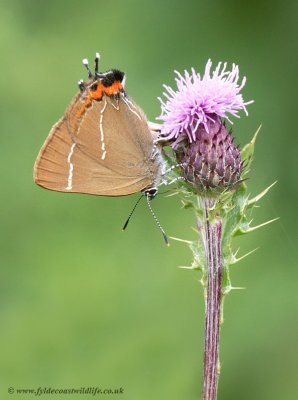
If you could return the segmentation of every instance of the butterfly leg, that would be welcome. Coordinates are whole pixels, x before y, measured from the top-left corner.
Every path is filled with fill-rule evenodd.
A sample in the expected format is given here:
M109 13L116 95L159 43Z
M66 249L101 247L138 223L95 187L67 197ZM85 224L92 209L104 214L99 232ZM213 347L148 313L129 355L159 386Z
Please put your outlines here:
M159 186L166 185L164 186L168 186L179 181L185 181L185 178L180 176L178 177L177 177L171 180L167 180L165 179L161 182Z
M181 167L184 165L182 164L178 164L174 165L164 171L163 171L161 175L165 175L177 168Z
M155 143L153 143L152 154L150 159L153 160L159 155L160 155L160 151L158 145Z

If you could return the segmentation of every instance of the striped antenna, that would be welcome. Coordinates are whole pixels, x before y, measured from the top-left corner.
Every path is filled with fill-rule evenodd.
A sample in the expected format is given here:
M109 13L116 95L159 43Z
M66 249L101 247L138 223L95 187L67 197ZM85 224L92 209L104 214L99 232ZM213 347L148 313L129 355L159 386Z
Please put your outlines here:
M93 76L89 66L89 63L87 58L84 58L82 61L83 65L86 67L88 74L88 78L92 78L92 76Z
M166 245L169 246L169 243L168 238L158 219L155 214L151 206L150 201L151 201L150 196L149 194L146 194L146 198L149 209L154 219L162 234L164 238Z
M124 231L126 228L136 208L140 201L143 197L143 193L137 201L128 217L122 229Z
M99 68L99 63L100 55L97 51L95 58L95 76L97 76Z

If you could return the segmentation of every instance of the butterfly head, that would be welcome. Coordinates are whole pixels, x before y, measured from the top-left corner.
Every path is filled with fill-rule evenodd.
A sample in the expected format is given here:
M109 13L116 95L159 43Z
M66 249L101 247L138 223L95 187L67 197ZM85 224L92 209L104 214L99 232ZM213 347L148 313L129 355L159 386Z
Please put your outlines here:
M125 79L125 73L117 69L111 69L105 72L99 72L98 69L99 57L99 53L96 53L95 61L94 74L90 69L88 60L83 58L83 63L87 70L88 75L88 79L86 81L80 80L78 84L80 90L81 98L84 102L78 113L79 118L84 114L86 107L90 106L94 100L97 101L103 100L102 99L105 94L106 96L118 99L121 93L125 95L124 87Z
M99 53L96 53L95 62L94 73L90 70L88 59L83 59L82 61L87 70L88 76L88 80L85 81L81 80L78 82L81 93L85 90L97 91L98 85L102 85L107 91L109 96L109 88L113 87L114 89L116 88L119 90L123 89L125 81L125 73L117 69L111 69L105 72L98 72L98 65L100 56Z
M144 193L147 199L151 200L154 199L158 192L158 189L156 187L152 187L150 188L145 190Z

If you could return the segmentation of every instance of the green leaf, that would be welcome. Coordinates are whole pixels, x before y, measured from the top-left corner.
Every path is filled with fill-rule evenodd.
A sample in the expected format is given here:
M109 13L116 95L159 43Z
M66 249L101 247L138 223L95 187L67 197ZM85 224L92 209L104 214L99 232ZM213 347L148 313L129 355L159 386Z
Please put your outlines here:
M251 227L250 225L251 221L242 223L237 230L234 235L235 236L243 235L254 231L275 221L279 219L279 217L278 217L271 220L265 222L256 226Z
M244 216L244 205L246 201L246 193L247 189L245 184L243 182L234 194L229 205L227 205L224 216L223 221L223 234L222 238L223 248L224 254L227 248L229 251L231 239L235 232L238 228Z
M242 174L242 177L246 175L248 173L250 166L251 165L254 153L256 138L257 140L257 136L261 128L261 124L260 126L254 135L251 141L246 145L245 145L241 151L241 158L244 163L244 170Z
M248 201L247 203L247 207L253 207L261 198L265 196L268 192L277 182L276 180L275 182L271 184L271 185L261 192L256 196Z
M182 200L182 208L187 209L194 209L195 207L193 202L188 200L189 201L186 201Z

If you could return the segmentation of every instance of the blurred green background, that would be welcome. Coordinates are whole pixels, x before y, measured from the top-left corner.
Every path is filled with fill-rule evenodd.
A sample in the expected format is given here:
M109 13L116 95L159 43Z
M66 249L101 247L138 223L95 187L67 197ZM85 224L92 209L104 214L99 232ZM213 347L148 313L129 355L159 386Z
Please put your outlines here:
M127 73L127 90L152 120L161 113L157 96L161 95L163 83L174 84L173 70L194 67L202 72L207 59L239 63L241 75L248 78L243 98L256 100L249 108L249 116L235 121L234 130L238 142L242 145L249 141L259 124L263 124L249 181L251 192L256 193L277 179L278 183L255 212L255 224L280 216L279 221L235 242L243 253L260 245L258 251L233 268L231 276L234 286L244 286L246 290L233 292L226 301L221 343L222 372L219 387L219 400L293 400L298 398L297 329L298 302L297 227L297 58L297 1L168 1L69 1L8 0L0 2L1 88L1 189L0 398L34 399L33 395L8 395L8 388L66 387L98 386L104 388L124 387L124 400L152 399L191 400L200 399L202 366L204 305L198 274L176 268L190 263L191 255L183 245L175 242L167 249L144 202L138 209L127 231L122 233L121 228L137 197L111 198L64 194L43 190L33 184L32 169L36 156L52 125L58 120L77 89L77 80L87 77L80 60L84 57L93 58L96 51L101 53L101 70L118 67ZM181 210L179 199L160 195L152 204L168 234L186 239L194 237L192 213ZM89 397L71 395L72 400Z

